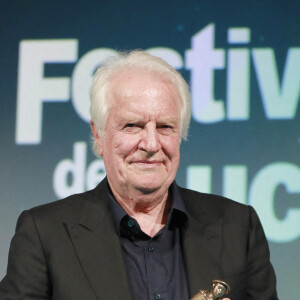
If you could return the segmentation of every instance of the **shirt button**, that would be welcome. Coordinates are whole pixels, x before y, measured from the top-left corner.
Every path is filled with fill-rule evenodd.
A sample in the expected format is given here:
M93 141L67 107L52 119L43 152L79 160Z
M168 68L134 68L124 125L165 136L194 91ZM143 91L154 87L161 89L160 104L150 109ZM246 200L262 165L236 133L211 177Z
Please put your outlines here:
M134 225L134 221L131 219L129 219L127 223L128 227L132 228Z
M154 247L150 246L149 248L148 246L148 251L151 253L155 252L154 251ZM161 299L159 298L154 298L157 299ZM157 294L157 295L161 296L158 294Z
M155 296L155 300L157 300L161 299L161 295L160 294L156 294Z

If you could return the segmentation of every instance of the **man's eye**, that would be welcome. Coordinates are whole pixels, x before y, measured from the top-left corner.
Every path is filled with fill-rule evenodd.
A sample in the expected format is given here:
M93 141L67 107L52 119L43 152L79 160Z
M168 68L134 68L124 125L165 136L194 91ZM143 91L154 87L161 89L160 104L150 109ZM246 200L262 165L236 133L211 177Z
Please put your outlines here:
M164 124L160 126L160 128L165 129L173 129L173 126L172 125Z
M123 129L126 132L130 133L134 133L138 132L141 128L138 124L134 123L129 123L125 125Z
M164 134L168 135L174 132L173 128L174 130L173 126L167 124L163 124L165 125L161 125L157 130L162 134Z

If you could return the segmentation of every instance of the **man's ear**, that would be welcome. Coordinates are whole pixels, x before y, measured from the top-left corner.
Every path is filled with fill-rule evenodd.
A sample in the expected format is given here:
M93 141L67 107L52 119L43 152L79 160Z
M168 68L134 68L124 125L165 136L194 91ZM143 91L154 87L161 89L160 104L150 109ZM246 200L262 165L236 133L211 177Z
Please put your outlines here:
M103 149L102 140L99 135L95 124L92 119L90 122L90 124L91 128L93 136L94 136L95 141L97 145L98 150L98 154L101 156L103 156Z

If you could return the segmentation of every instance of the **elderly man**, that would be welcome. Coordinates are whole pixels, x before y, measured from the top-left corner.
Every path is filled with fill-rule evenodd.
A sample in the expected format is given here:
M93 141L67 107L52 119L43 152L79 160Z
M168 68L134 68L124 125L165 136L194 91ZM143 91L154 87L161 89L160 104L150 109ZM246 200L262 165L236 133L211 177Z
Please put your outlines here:
M198 193L178 187L174 181L179 164L181 139L186 137L190 118L190 97L187 85L179 73L162 60L140 51L133 51L108 61L95 73L91 94L91 126L94 138L94 151L104 159L107 177L93 190L23 212L18 221L16 232L11 244L7 274L0 286L0 299L51 299L62 300L107 299L111 300L130 299L140 300L149 299L189 300L198 290L208 288L212 280L218 278L227 282L231 287L230 300L264 300L277 299L274 272L270 262L267 242L257 215L253 209L218 196Z

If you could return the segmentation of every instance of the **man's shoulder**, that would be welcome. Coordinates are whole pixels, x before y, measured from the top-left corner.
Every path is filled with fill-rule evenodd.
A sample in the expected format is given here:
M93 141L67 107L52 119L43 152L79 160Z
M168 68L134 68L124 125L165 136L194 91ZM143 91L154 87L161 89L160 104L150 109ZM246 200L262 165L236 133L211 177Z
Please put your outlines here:
M204 193L180 187L179 186L179 191L181 195L185 205L188 211L192 214L197 214L204 212L208 214L220 217L225 215L223 214L240 215L244 213L249 214L249 206L235 201L225 197L218 195L208 193Z
M75 208L79 208L83 206L86 200L89 196L90 191L85 192L71 195L65 198L61 199L51 202L33 207L33 208L29 209L29 212L33 215L50 215L53 213L57 213L58 211L63 212L65 211L70 212L77 211L79 210Z
M65 198L48 203L37 206L32 208L27 211L35 220L43 220L46 222L59 219L63 221L70 222L74 221L79 219L82 214L83 210L88 208L93 209L96 207L101 209L105 206L104 202L105 196L105 192L103 186L106 184L100 183L96 188L88 191L76 194L71 195Z

